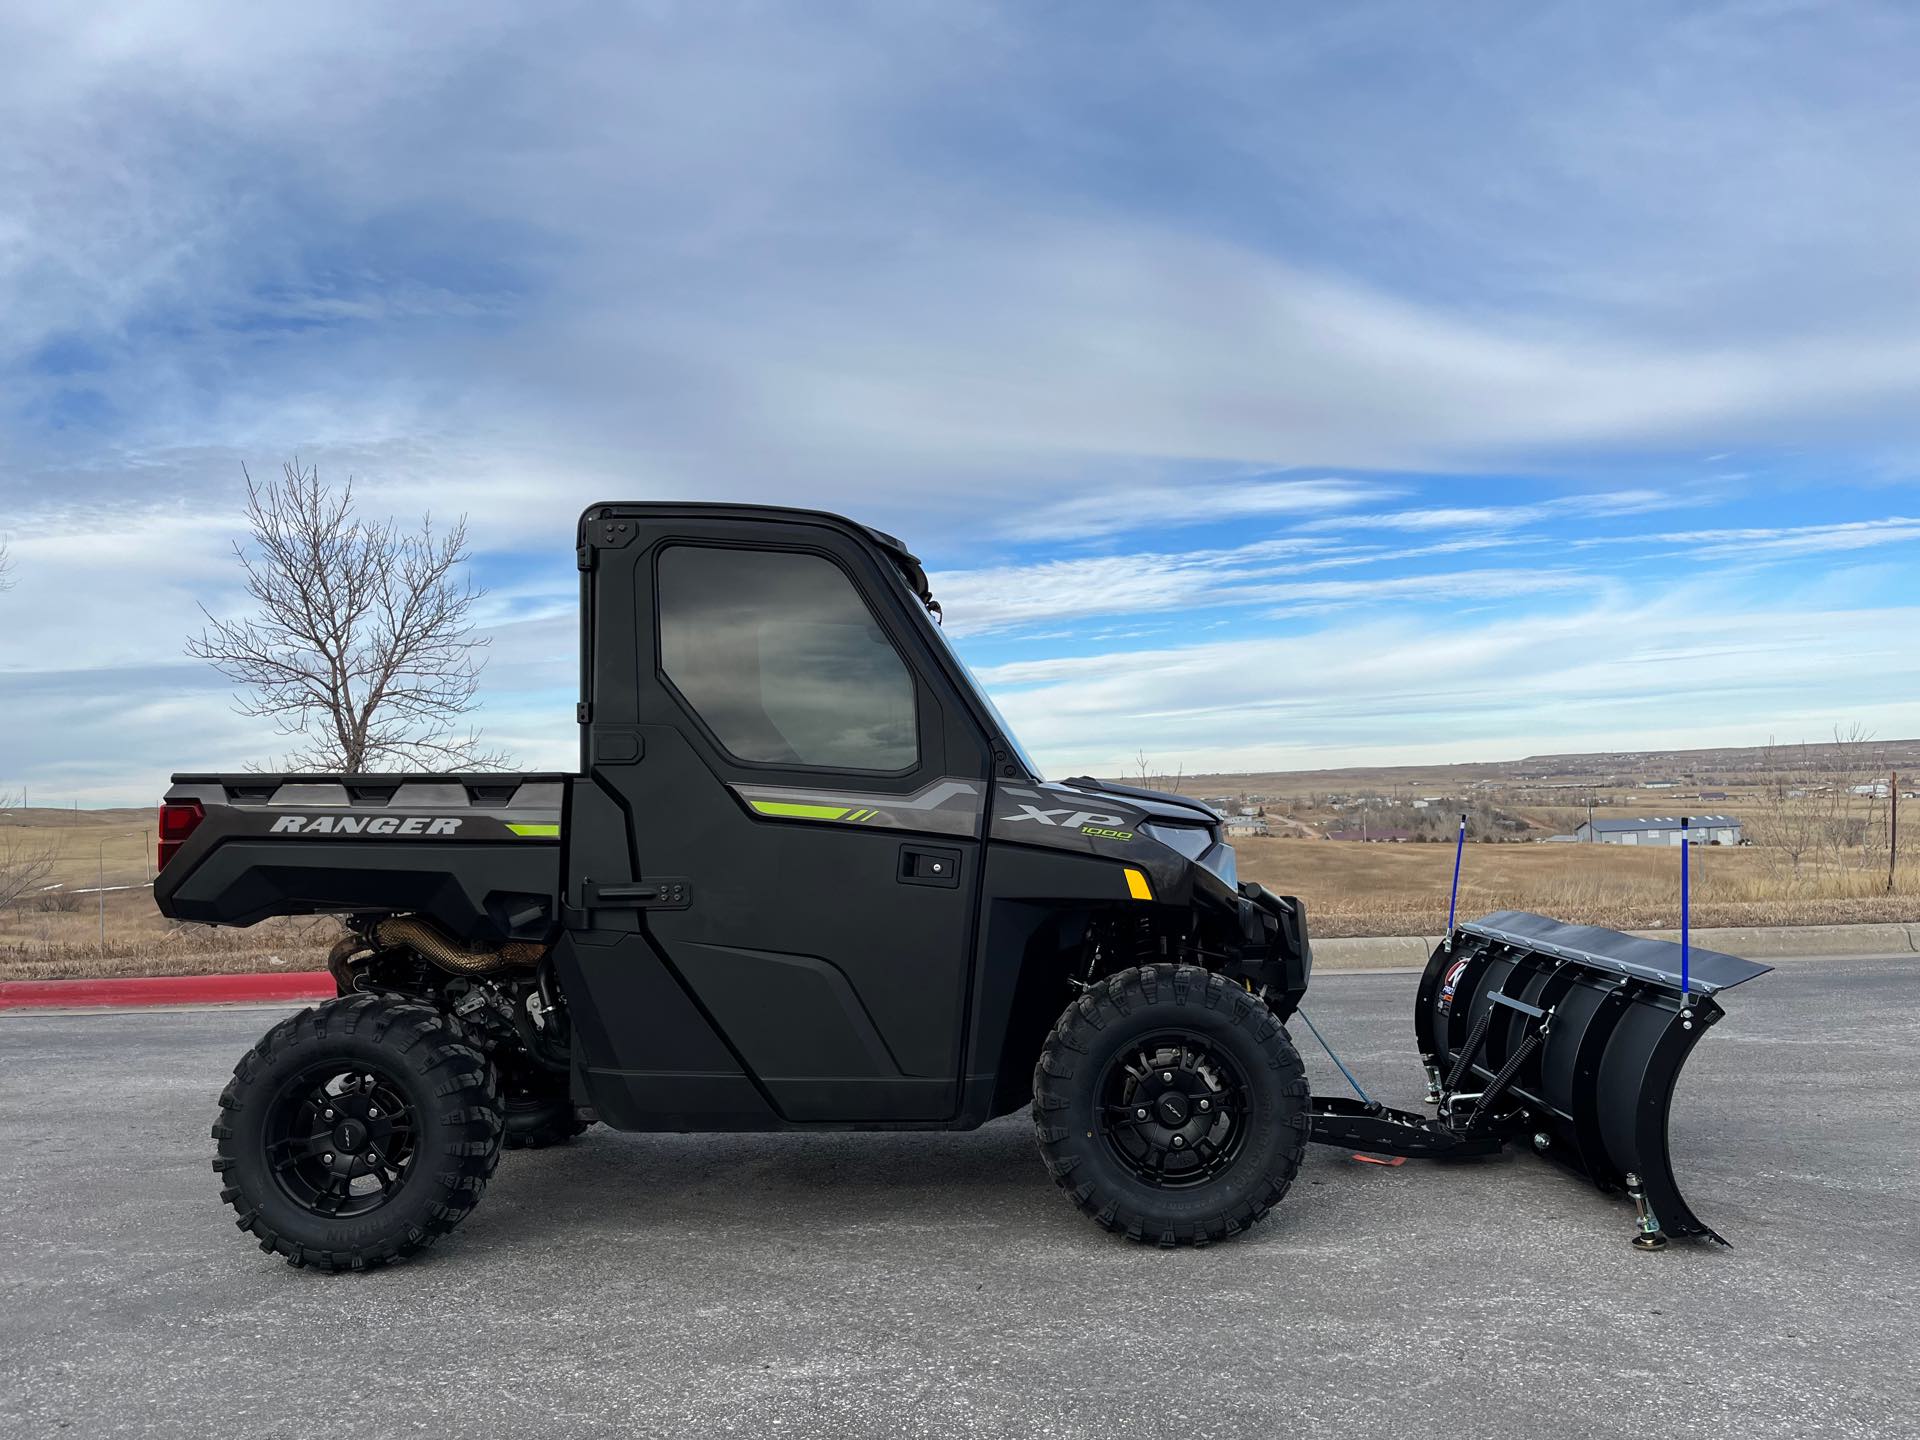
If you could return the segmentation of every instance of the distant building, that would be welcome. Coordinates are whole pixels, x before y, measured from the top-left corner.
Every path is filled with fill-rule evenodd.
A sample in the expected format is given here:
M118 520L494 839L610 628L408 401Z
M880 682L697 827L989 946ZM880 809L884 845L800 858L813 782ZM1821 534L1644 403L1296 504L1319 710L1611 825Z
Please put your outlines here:
M1723 802L1730 798L1728 792L1722 791L1715 791L1703 790L1698 792L1697 798L1703 801Z
M1581 823L1574 836L1582 842L1630 845L1679 845L1681 835L1681 816L1599 819ZM1691 817L1687 836L1693 844L1738 845L1742 839L1742 827L1737 818L1724 815Z
M1414 839L1413 832L1403 829L1377 829L1369 828L1365 830L1338 830L1325 832L1328 840L1379 843L1404 843Z
M1264 817L1243 815L1228 818L1225 824L1226 834L1230 837L1265 836L1271 833L1270 826Z

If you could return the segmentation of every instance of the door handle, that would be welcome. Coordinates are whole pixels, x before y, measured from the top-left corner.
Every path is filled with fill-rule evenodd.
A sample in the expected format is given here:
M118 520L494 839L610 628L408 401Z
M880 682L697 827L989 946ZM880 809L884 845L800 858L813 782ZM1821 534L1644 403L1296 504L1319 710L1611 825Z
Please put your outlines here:
M897 877L900 883L949 888L957 888L960 882L961 856L957 849L911 844L901 845Z
M684 909L690 906L690 883L685 879L663 877L652 882L608 883L585 882L587 909L613 908L618 909Z

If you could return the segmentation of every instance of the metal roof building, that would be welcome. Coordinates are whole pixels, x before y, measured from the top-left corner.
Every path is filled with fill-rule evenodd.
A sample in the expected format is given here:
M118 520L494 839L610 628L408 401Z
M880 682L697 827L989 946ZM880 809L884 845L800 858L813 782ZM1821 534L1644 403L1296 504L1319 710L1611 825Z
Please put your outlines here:
M1680 845L1682 816L1598 819L1582 823L1574 833L1579 841L1631 845ZM1735 817L1725 815L1689 816L1688 840L1695 844L1738 845L1742 839L1741 822Z

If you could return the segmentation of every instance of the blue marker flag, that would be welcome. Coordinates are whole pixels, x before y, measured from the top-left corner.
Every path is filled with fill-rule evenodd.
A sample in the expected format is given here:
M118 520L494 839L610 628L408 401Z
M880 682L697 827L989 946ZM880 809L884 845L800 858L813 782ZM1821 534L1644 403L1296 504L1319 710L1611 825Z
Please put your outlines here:
M1681 987L1683 995L1683 1003L1691 1003L1685 998L1690 995L1689 984L1689 910L1690 906L1688 853L1690 849L1688 830L1691 818L1683 816L1681 820L1682 862L1681 893Z
M1465 831L1467 823L1467 815L1463 811L1461 815L1456 844L1456 855L1450 899L1447 930L1450 937L1454 929L1458 888Z

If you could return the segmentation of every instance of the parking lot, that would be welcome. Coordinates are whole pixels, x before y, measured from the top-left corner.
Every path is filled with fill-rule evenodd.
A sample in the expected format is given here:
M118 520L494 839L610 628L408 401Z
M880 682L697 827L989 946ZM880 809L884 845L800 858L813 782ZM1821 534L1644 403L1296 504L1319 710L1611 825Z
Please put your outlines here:
M421 1263L357 1277L295 1272L235 1231L207 1163L214 1096L236 1057L274 1017L263 1010L5 1016L0 1032L0 1435L807 1435L1879 1436L1920 1428L1920 961L1793 961L1725 998L1730 1017L1702 1044L1682 1082L1672 1125L1676 1170L1695 1209L1737 1248L1679 1244L1651 1256L1629 1248L1631 1211L1527 1155L1452 1165L1373 1166L1316 1146L1286 1203L1244 1241L1199 1252L1156 1252L1107 1237L1077 1215L1046 1179L1021 1116L966 1135L629 1136L598 1129L565 1150L507 1156L475 1216ZM1421 1089L1410 1037L1411 974L1322 975L1308 1011L1379 1098L1412 1105ZM1314 1085L1331 1092L1339 1077L1312 1053Z

